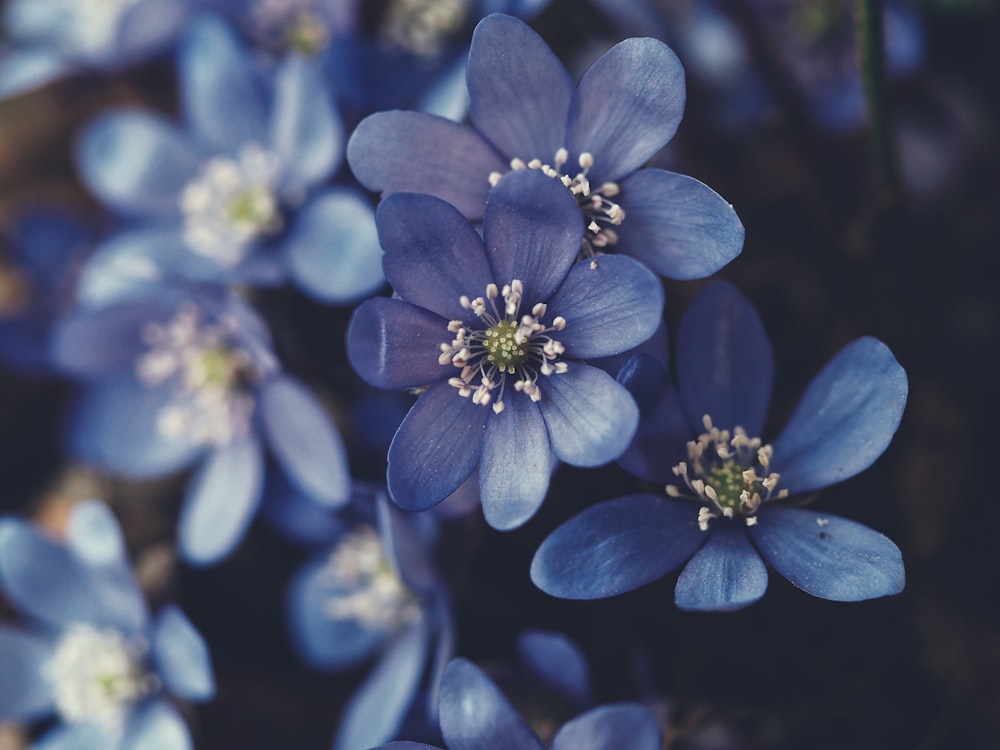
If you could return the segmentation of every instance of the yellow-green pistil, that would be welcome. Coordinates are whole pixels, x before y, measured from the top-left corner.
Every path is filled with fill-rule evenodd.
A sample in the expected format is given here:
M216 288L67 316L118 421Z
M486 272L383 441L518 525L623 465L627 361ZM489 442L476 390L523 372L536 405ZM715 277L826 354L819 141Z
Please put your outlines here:
M503 320L486 331L484 345L487 352L487 360L509 374L514 374L515 368L527 360L527 352L524 345L524 340L518 342L517 338L518 324L511 320Z

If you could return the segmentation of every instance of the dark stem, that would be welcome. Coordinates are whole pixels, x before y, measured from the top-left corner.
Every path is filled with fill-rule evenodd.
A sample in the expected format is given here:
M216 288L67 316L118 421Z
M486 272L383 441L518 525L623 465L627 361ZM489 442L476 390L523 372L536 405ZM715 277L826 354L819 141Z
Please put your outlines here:
M859 64L863 82L869 118L872 144L883 181L892 193L897 193L899 186L899 176L897 156L888 117L886 97L886 75L883 12L883 0L857 0L856 16L859 50Z

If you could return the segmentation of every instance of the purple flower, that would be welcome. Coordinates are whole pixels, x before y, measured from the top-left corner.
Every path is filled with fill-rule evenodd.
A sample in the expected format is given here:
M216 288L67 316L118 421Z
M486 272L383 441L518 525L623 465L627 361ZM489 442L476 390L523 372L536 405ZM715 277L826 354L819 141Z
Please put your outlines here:
M622 352L648 338L660 322L663 300L661 285L653 274L629 257L612 256L576 263L583 227L574 199L559 183L533 171L518 171L503 178L487 199L482 238L454 207L432 196L402 193L385 198L376 215L383 251L383 268L398 297L372 299L359 306L348 330L348 357L363 379L376 387L425 389L397 431L388 452L388 486L394 501L406 510L424 510L446 498L479 466L480 493L486 518L497 529L515 528L532 516L544 498L555 459L579 466L596 466L616 458L629 444L639 415L631 396L606 373L581 361Z
M449 663L443 674L439 714L440 728L448 750L545 750L541 740L516 711L496 685L477 667L465 659L457 658ZM554 736L551 745L552 750L658 750L662 743L662 734L658 722L648 710L638 704L621 703L601 706L588 711L563 725ZM393 742L375 750L437 750L434 746L412 742Z
M132 572L117 523L104 504L89 500L76 506L70 515L65 543L57 543L21 519L0 519L0 586L5 597L28 618L23 626L0 625L0 718L30 721L55 713L63 723L46 734L34 748L82 748L191 747L191 738L181 717L167 695L200 702L214 697L215 685L208 650L200 634L177 607L166 606L152 619Z
M905 584L900 550L884 536L851 520L773 502L786 496L806 494L856 475L883 454L899 424L907 395L907 377L886 346L874 338L861 338L845 346L810 384L787 425L771 447L757 437L764 424L771 393L773 368L771 348L756 311L731 285L715 281L698 296L682 320L677 347L676 387L668 381L661 365L649 356L638 356L618 378L635 391L644 413L635 441L619 462L642 480L667 484L667 498L645 492L598 503L556 529L541 545L532 563L531 578L541 589L556 596L577 599L605 598L636 588L684 565L675 589L675 604L689 610L723 610L744 607L763 596L767 583L765 561L796 586L817 597L839 601L856 601L899 593Z
M584 256L613 251L633 256L661 274L676 279L702 278L721 268L740 252L745 231L731 206L713 191L693 178L661 170L641 168L674 136L685 104L684 74L674 53L659 41L647 38L625 40L599 59L576 86L554 54L527 25L513 17L493 14L478 24L468 58L467 77L472 128L421 112L379 112L362 121L348 143L348 162L361 184L385 194L401 191L429 193L454 204L469 220L481 219L488 190L506 171L527 169L543 173L564 184L575 200L587 226L581 245Z

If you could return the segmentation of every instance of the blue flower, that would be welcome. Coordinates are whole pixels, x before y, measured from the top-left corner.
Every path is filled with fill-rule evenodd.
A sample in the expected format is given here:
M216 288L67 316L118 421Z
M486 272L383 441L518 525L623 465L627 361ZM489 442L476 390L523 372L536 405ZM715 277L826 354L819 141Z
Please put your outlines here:
M612 596L653 581L684 564L675 589L675 603L684 610L722 610L743 607L762 597L768 581L765 561L796 586L817 597L840 601L856 601L899 593L905 584L901 552L888 538L866 527L840 517L773 502L788 495L804 495L856 475L878 458L888 445L900 422L907 394L907 377L884 343L864 337L844 347L813 380L773 447L756 438L764 424L771 393L773 366L770 345L755 310L734 288L720 281L707 286L687 311L678 334L676 389L655 359L640 355L619 377L634 390L645 415L632 446L619 462L640 479L667 483L667 498L645 492L598 503L556 529L541 545L531 565L532 580L544 591L564 598L591 599Z
M215 685L208 651L199 633L177 607L166 606L152 619L131 570L116 521L103 504L91 501L78 504L70 515L65 543L56 543L24 521L10 518L0 519L0 586L6 598L26 616L23 626L0 624L0 718L28 722L55 713L62 723L31 747L48 750L111 750L145 747L191 747L188 729L167 696L203 702L214 697Z
M439 713L440 728L448 750L544 750L545 746L492 681L477 667L465 659L456 658L449 663L443 674ZM662 743L662 734L658 722L648 710L638 704L620 703L597 707L564 724L555 735L550 747L555 750L658 750ZM433 746L412 742L394 742L374 750L436 750Z
M79 2L75 0L10 0L3 8L3 35L10 45L0 52L0 97L15 95L39 87L64 74L87 69L109 70L118 68L164 49L178 33L189 12L190 0L104 0L100 2Z
M391 506L382 490L356 485L353 502L337 514L341 527L330 545L320 551L295 574L287 593L286 607L293 644L304 662L319 670L344 670L369 660L377 660L369 675L350 699L341 717L333 749L337 750L371 747L395 736L406 716L412 712L422 689L429 689L435 706L441 668L452 655L454 636L448 593L432 561L439 528L432 514L408 515ZM416 712L425 724L430 724L429 706L419 705Z
M354 189L338 187L314 190L334 173L342 160L342 124L312 63L292 56L264 77L224 24L208 17L192 27L183 40L180 56L180 95L185 125L183 129L155 114L125 108L105 113L87 127L77 145L78 170L89 188L115 211L142 224L116 237L97 250L90 273L99 276L135 273L185 277L228 283L275 285L290 277L301 289L325 302L346 303L369 295L383 284L372 211L367 198ZM84 277L85 290L98 283Z
M70 425L69 446L77 457L104 470L139 479L162 476L196 462L201 463L189 486L180 519L179 538L181 554L190 562L204 564L217 561L237 545L259 505L264 476L264 443L298 487L328 507L341 504L349 498L349 478L342 441L317 400L300 382L280 370L263 323L238 297L203 291L163 288L100 308L78 311L61 321L53 335L53 358L65 371L89 382Z
M385 194L400 191L428 192L453 204L470 220L481 219L488 190L507 170L531 169L563 183L576 200L587 227L581 246L585 256L612 250L635 257L662 275L679 279L701 278L717 271L740 252L745 231L731 206L712 190L692 178L658 169L642 168L673 137L685 104L684 74L674 53L662 43L648 38L625 40L599 59L575 86L564 68L538 35L522 22L506 15L491 15L477 26L468 60L471 128L419 112L379 112L363 120L348 142L348 162L361 184Z
M616 458L629 444L639 416L630 394L602 371L581 361L622 352L651 336L662 315L663 293L656 276L628 257L614 256L575 263L583 230L575 200L559 183L531 170L504 176L487 200L482 238L454 207L432 196L403 193L387 197L378 208L377 222L384 253L383 268L398 297L369 299L358 308L348 330L348 357L362 378L378 388L426 388L397 431L388 452L388 486L394 501L406 510L425 510L446 498L479 466L480 495L487 521L497 529L511 529L530 519L544 498L555 458L577 466L596 466Z

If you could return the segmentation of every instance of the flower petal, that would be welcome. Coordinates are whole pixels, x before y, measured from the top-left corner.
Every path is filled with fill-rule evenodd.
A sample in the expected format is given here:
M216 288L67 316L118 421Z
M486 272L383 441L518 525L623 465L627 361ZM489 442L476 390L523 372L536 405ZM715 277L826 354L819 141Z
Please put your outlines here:
M683 411L680 396L659 363L647 355L638 357L619 373L619 381L635 395L641 415L635 436L629 447L617 460L620 466L641 479L658 484L674 483L678 480L671 468L686 458L686 443L694 437L693 431ZM634 390L642 386L638 381L647 377L659 377L660 391L651 403L644 403Z
M415 192L433 195L453 205L469 219L476 220L482 218L491 172L506 171L509 167L500 155L471 128L440 117L418 112L389 111L376 113L366 118L357 126L348 142L347 155L351 169L359 182L369 189L387 194L395 192Z
M359 687L345 707L333 746L334 750L353 750L372 747L397 735L398 730L417 695L428 654L429 636L426 619L422 619L396 637L363 684Z
M296 380L287 376L277 376L268 381L259 392L260 417L264 425L269 446L289 478L309 495L328 507L340 507L350 499L351 485L346 453L340 434L315 396Z
M275 73L275 100L272 108L270 127L270 142L284 169L285 188L306 188L325 180L337 170L343 157L345 137L342 123L313 61L293 55L280 63Z
M571 193L557 181L547 177L535 170L509 171L491 191L487 200L484 222L484 239L495 282L501 286L519 278L524 284L522 309L529 310L537 302L547 302L565 278L576 259L583 234L582 216Z
M130 565L121 529L114 515L105 503L95 500L81 501L74 506L68 520L66 531L66 542L72 549L77 558L91 566L116 566L128 570Z
M52 50L42 49L18 49L16 50L5 50L0 59L0 98L13 97L40 87L52 81L70 70L70 63Z
M397 389L423 386L458 373L451 365L443 366L438 362L441 343L447 343L451 335L447 329L448 321L433 313L400 300L376 297L361 304L354 313L347 332L347 355L351 364L363 380L376 387L386 389Z
M442 734L449 750L543 750L544 746L493 682L477 667L465 659L457 658L450 662L443 675L439 716Z
M31 750L105 750L114 743L114 739L95 723L78 723L56 726L31 745ZM188 750L184 746L180 746L177 750Z
M215 694L215 682L208 648L202 636L184 614L176 607L169 605L161 610L154 624L151 639L151 649L158 675L171 693L186 700L203 701L211 699Z
M709 523L715 526L706 533L708 540L686 565L678 578L675 590L675 603L680 609L699 611L729 611L744 607L758 600L764 595L767 585L767 571L763 561L750 543L744 528L729 528L734 524L743 524L740 520L715 519Z
M54 696L51 683L44 675L44 666L54 654L54 644L42 635L12 628L5 625L0 625L0 662L5 666L0 672L0 720L30 721L54 710Z
M222 151L233 151L240 143L266 143L267 120L263 95L247 55L241 48L234 35L224 23L212 17L202 17L190 27L181 42L179 56L179 91L182 109L190 126L204 144Z
M579 359L589 359L617 354L637 346L650 338L662 323L663 307L663 292L660 280L644 266L629 257L610 255L575 264L560 287L549 301L549 316L563 316L567 322L565 330L555 333L554 337L566 347L568 356Z
M241 541L255 514L260 502L263 483L263 461L258 441L250 435L212 450L189 484L178 522L178 544L182 557L193 565L209 565L217 562L229 554Z
M384 199L377 209L376 218L379 240L385 252L382 261L386 277L399 297L410 303L437 313L447 320L476 318L459 304L459 298L464 295L473 298L484 295L488 284L503 282L493 278L481 237L472 225L451 205L431 196L399 192Z
M88 125L77 143L76 159L80 176L89 189L114 210L127 214L151 217L175 217L179 215L179 195L184 185L197 171L200 159L193 147L174 125L159 116L139 111L120 109L101 115Z
M663 43L651 38L632 38L619 43L594 63L581 80L570 104L567 145L572 154L588 152L594 156L594 165L589 174L592 183L598 185L606 181L617 181L634 172L651 159L674 135L682 117L686 98L683 68L674 53Z
M376 292L385 282L382 269L382 251L379 245L373 213L369 202L351 189L333 189L310 201L300 212L286 244L291 272L299 287L321 301L337 304L353 303Z
M905 585L905 573L901 553L897 546L885 536L861 524L839 517L801 509L768 506L760 515L760 522L749 530L751 539L766 561L794 585L814 596L835 601L858 601L901 593Z
M509 530L520 526L533 516L545 498L548 488L551 471L548 433L538 405L520 394L510 393L504 401L505 409L501 414L490 414L487 421L479 476L481 500L486 521L495 529Z
M844 346L812 381L782 432L774 443L773 470L781 474L781 486L793 495L825 487L851 477L867 468L884 452L896 431L902 417L908 390L906 374L886 345L874 338L864 337Z
M765 423L771 394L774 366L770 343L757 312L741 293L727 282L715 281L705 286L686 311L677 338L676 376L685 411L696 432L701 432L702 416L709 415L718 428L731 430L737 426L743 427L751 437L760 435Z
M508 158L519 157L526 162L536 158L550 164L558 149L565 146L565 129L570 103L575 86L567 71L539 35L523 22L511 16L496 14L483 19L474 30L468 59L469 117L474 127Z
M567 372L546 377L541 385L542 397L539 403L549 434L553 451L562 460L574 466L597 466L617 458L625 451L634 436L638 422L638 409L630 394L604 371L580 363L571 363Z
M627 592L662 577L688 559L707 539L697 526L697 509L693 503L673 501L648 493L621 497L592 506L560 526L545 539L536 552L531 565L531 577L536 586L551 595L569 599L600 599Z
M621 202L626 217L618 230L619 240L616 251L637 258L659 274L671 279L686 280L704 278L721 269L741 252L744 242L745 230L733 207L712 189L691 177L663 170L650 168L640 170L621 182Z
M479 464L487 415L492 413L489 407L474 404L470 398L463 398L448 382L439 382L429 387L418 399L401 424L389 448L387 482L392 499L403 509L414 511L424 510L438 503L454 492Z
M659 723L650 711L641 705L624 703L600 706L591 710L567 723L559 730L552 742L552 750L657 750L661 747L663 738Z
M592 704L591 678L589 665L583 652L577 644L561 633L530 629L520 633L517 640L518 660L528 669L534 681L581 706Z
M114 750L191 750L193 745L188 728L178 712L170 703L164 700L157 700L140 708L131 716L124 735ZM66 747L76 750L76 746L70 745ZM108 743L99 747L108 748Z

